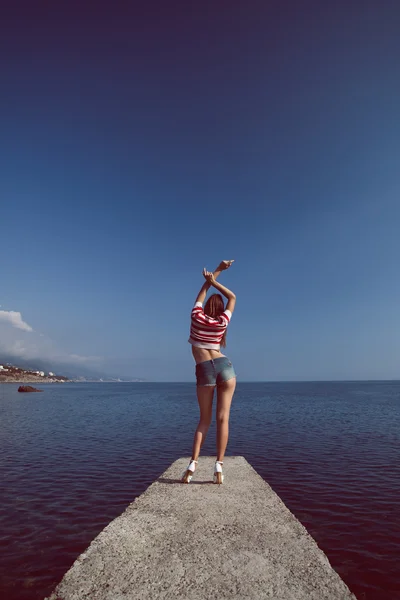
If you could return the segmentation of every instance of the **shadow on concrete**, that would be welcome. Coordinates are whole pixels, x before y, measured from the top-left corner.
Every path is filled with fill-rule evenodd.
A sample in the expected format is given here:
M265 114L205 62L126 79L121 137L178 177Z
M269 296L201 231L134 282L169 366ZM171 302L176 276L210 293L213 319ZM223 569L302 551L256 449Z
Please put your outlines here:
M205 485L213 484L213 480L205 481L197 481L192 479L190 483L191 484L183 484L180 479L169 479L161 477L156 480L161 483L171 484L192 485L198 485L207 484Z

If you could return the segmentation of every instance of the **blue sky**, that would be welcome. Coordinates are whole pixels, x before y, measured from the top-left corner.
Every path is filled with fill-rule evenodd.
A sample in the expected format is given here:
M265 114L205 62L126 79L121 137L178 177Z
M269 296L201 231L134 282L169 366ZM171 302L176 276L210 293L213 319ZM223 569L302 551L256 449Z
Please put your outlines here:
M134 3L97 4L93 11L72 2L43 7L22 2L9 8L0 26L1 82L0 107L0 251L2 259L0 294L0 348L24 356L46 357L157 381L194 381L193 363L188 342L190 308L202 283L201 268L213 269L221 259L235 258L235 266L220 279L237 293L237 307L229 330L227 349L241 380L358 379L398 378L400 370L399 264L400 250L400 70L400 7L396 2L302 3L191 2L152 2L140 8Z

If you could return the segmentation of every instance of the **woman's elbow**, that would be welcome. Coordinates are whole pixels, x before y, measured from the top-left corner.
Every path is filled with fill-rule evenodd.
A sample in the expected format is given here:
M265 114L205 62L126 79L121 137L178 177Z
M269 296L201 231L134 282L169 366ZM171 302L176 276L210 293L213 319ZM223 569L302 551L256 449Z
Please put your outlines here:
M236 296L235 293L232 292L230 297L231 298L229 299L236 300Z

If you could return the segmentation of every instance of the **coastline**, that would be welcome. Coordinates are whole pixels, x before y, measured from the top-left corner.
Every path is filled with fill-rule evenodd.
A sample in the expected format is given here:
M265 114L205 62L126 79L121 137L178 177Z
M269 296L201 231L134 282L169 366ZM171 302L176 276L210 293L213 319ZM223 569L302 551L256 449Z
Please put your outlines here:
M67 380L54 379L46 379L42 378L38 379L29 378L26 378L22 379L10 379L6 380L0 379L0 385L3 384L18 384L33 383L40 384L59 383L63 383L67 382ZM69 380L68 380L69 383L71 381Z
M8 376L0 375L0 384L4 383L5 384L13 383L18 384L33 383L37 384L52 383L64 383L69 380L67 378L59 376L49 377L43 376L45 377L37 376L37 377L30 375L23 376L19 375L14 377L12 376Z
M18 384L33 383L41 385L44 383L64 383L69 380L67 377L50 372L46 374L42 371L26 370L13 365L7 364L5 368L2 364L0 367L0 383L13 383Z
M145 382L145 380L138 378L125 379L108 377L99 377L98 379L76 376L72 378L62 375L58 375L50 371L49 372L29 370L6 363L6 366L0 365L0 384L4 383L27 384L33 383L40 385L47 383L119 383Z

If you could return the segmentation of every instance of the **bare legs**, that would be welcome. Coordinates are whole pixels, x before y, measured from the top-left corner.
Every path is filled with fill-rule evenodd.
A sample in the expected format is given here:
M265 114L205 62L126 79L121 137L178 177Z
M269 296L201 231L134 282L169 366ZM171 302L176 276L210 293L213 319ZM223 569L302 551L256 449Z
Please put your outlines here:
M212 417L212 405L215 386L197 386L197 395L200 411L200 418L199 423L195 432L192 453L192 459L197 461L200 451L200 449L206 438Z
M217 387L217 410L216 414L217 436L217 461L223 461L224 456L228 440L229 430L229 417L231 404L236 385L236 377L225 382ZM197 460L202 446L206 438L212 418L212 406L215 386L197 386L197 395L200 411L200 419L194 437L192 456L192 460Z
M236 385L236 377L229 380L218 386L217 391L217 412L216 416L217 436L217 461L223 461L228 440L229 432L229 421L230 409L232 400Z

